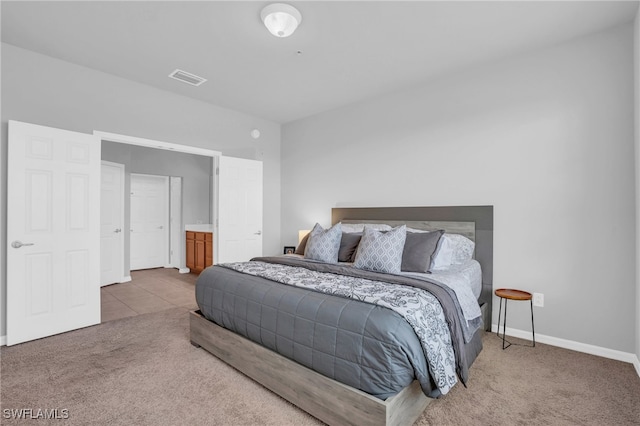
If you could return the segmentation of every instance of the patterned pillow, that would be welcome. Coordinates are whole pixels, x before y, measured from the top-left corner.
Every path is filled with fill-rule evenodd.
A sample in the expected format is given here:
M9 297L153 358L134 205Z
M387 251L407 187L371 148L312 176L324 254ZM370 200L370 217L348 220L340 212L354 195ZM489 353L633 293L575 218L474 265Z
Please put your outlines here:
M449 234L453 247L452 264L462 264L473 258L473 255L475 247L475 243L471 240L463 235L455 234Z
M304 257L308 259L320 261L327 263L337 263L342 234L341 224L337 223L332 227L325 231L317 222L309 235L304 253Z
M449 269L453 265L462 264L471 259L472 259L475 247L475 243L471 240L459 234L455 234L445 233L440 239L437 249L431 264L430 271L443 270Z
M354 264L356 268L389 273L399 273L401 270L402 258L406 237L406 226L402 225L384 233L365 226L362 238L358 247Z

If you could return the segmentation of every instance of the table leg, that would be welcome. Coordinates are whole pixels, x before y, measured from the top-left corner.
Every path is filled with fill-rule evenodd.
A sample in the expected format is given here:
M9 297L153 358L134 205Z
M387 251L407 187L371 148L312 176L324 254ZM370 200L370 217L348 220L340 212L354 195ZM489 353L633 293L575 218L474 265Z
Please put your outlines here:
M534 322L533 305L533 301L531 298L531 310L532 328L533 346L534 348L535 346L535 335Z
M502 305L502 298L500 298L499 313L499 317L497 329L497 336L500 337L499 331L501 319Z
M505 299L505 314L503 324L503 336L502 334L503 342L502 348L504 351L505 347L506 349L505 344L506 328L507 312L508 299Z

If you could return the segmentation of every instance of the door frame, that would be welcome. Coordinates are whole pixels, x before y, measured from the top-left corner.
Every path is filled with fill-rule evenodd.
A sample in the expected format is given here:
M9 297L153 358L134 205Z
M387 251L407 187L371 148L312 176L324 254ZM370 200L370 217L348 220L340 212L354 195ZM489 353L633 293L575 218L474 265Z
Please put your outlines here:
M169 212L170 239L169 266L175 268L182 272L186 267L183 255L185 243L182 230L182 214L183 208L182 201L182 177L171 176L169 179L170 183L169 196Z
M171 151L199 155L213 158L211 174L212 178L211 191L211 204L210 211L212 223L217 230L218 218L218 213L217 186L218 188L217 171L219 162L219 158L222 154L221 152L198 147L167 142L101 131L94 130L93 134L102 140L112 142ZM213 234L214 254L214 263L217 263L218 231ZM190 272L186 267L183 269L179 269L180 274ZM186 238L185 231L181 228L182 240Z
M120 189L121 206L120 211L120 218L123 232L121 236L118 265L119 271L119 283L131 281L131 275L124 276L124 271L125 242L124 234L125 222L125 176L125 168L124 164L103 160L101 160L101 165L106 165L120 169L121 180ZM101 284L101 287L108 284Z

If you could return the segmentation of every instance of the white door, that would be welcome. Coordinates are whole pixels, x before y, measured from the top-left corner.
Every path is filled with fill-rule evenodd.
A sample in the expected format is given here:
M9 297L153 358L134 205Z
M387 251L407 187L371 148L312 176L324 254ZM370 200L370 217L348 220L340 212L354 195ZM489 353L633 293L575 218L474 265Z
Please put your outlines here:
M100 323L100 139L95 136L13 121L9 121L7 231L7 346Z
M101 226L101 286L124 281L124 235L123 231L124 223L124 165L103 161L101 165L101 212L100 216Z
M219 163L219 203L218 226L218 263L245 261L262 254L262 223L263 187L262 162L222 156Z
M168 177L151 175L131 174L130 207L130 270L137 270L168 266L168 225L169 207L168 202L169 182Z

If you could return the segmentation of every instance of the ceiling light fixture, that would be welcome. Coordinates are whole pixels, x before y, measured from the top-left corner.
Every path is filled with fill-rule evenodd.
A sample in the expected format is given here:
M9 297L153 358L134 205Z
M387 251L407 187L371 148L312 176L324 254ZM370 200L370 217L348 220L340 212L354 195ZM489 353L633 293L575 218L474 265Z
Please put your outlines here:
M293 33L301 22L302 17L299 11L291 5L280 3L274 3L263 8L261 12L261 18L264 24L270 32L272 34L277 37L288 37Z

